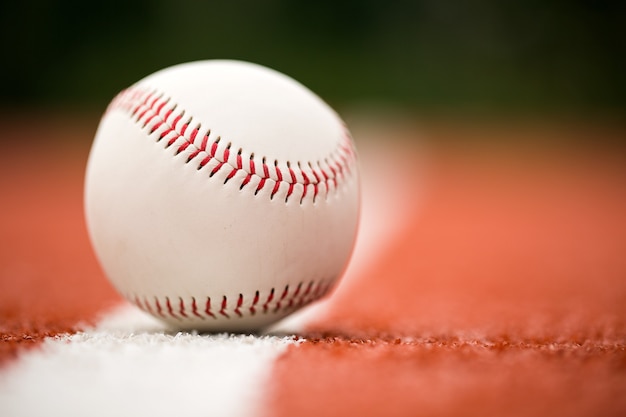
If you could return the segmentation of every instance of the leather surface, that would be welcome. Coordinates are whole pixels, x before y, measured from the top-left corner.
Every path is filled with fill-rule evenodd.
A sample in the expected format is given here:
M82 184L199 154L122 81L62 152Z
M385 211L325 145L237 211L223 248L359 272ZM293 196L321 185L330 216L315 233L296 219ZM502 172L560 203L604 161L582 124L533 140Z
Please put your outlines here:
M292 197L287 198L289 184L285 179L273 196L276 181L270 177L261 189L262 165L256 157L257 172L246 186L242 185L248 173L244 168L228 180L238 157L235 149L244 149L243 161L248 162L253 151L280 165L287 174L287 162L317 163L320 159L332 159L348 138L341 122L333 111L309 91L282 75L248 64L208 61L159 73L139 82L140 86L156 86L172 99L163 106L193 120L188 126L211 130L209 141L218 137L216 157L199 170L200 156L189 162L189 157L199 146L204 130L192 140L188 129L170 145L169 135L160 140L160 134L175 126L173 115L151 133L159 118L140 117L120 108L112 108L103 116L89 159L85 190L86 218L93 244L105 271L118 290L131 300L140 299L140 304L158 299L160 303L149 308L167 310L166 318L178 327L199 327L203 329L256 328L276 320L289 312L284 305L276 306L283 294L294 304L313 300L312 294L303 300L300 294L312 283L320 294L328 289L344 269L353 247L358 219L358 173L354 157L348 159L349 168L332 182L320 184L318 197L314 198L313 188L300 178L314 178L314 174L299 172ZM228 315L205 316L208 298L214 315L226 304ZM180 144L186 141L194 142L181 152ZM223 159L228 145L232 150L227 160ZM240 299L244 302L237 311L232 313ZM198 312L189 310L195 301ZM269 303L261 314L257 308ZM250 310L257 296L256 311Z

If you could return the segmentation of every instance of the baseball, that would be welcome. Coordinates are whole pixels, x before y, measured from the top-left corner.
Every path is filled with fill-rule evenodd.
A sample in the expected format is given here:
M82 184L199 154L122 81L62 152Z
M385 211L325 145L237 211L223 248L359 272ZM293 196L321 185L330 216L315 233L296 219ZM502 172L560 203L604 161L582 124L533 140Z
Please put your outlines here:
M236 61L212 60L182 64L155 72L118 94L111 102L101 120L89 155L85 183L85 205L86 221L93 248L107 277L126 299L175 328L205 331L254 331L267 326L327 293L337 282L346 267L355 243L359 210L359 176L353 140L341 119L324 101L298 82L280 73L255 64Z

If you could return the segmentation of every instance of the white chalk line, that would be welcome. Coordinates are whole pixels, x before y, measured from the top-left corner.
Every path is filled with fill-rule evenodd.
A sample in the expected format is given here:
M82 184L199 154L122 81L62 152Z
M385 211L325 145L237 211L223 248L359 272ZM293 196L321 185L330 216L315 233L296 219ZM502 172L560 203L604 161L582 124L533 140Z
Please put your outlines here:
M40 349L28 352L0 374L0 416L109 416L113 415L152 416L182 415L189 416L223 415L234 416L252 416L258 411L255 407L263 401L261 388L268 383L269 371L273 362L288 346L298 342L292 337L262 336L221 334L215 335L202 335L187 333L168 334L160 324L132 306L124 305L95 328L84 332L47 339Z

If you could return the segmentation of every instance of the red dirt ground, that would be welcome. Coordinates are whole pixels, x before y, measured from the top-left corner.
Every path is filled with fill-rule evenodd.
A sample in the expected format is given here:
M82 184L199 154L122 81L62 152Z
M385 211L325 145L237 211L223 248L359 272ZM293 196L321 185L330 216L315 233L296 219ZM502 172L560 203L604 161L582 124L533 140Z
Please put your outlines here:
M13 357L19 350L41 341L44 337L75 330L82 324L89 323L107 307L120 299L102 275L89 245L83 218L82 197L82 184L89 143L93 132L87 128L68 125L55 121L44 121L36 125L20 124L2 125L4 147L0 162L0 233L3 248L0 252L0 364Z
M623 152L559 146L498 146L492 143L471 148L455 145L433 151L423 180L406 182L407 192L419 196L419 208L401 236L374 267L351 286L337 288L328 315L311 326L307 342L292 348L275 366L271 415L294 416L348 416L566 415L571 416L626 415L626 163ZM423 190L416 190L412 183L425 185Z

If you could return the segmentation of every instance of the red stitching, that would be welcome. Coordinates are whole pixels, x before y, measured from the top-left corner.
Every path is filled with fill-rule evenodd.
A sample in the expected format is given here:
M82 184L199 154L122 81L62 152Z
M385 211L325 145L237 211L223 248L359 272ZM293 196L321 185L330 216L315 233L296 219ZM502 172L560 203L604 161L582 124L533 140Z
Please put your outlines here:
M295 298L298 296L302 286L302 283L299 283L295 291L292 295L286 308L290 308L293 306Z
M156 307L158 316L165 317L165 315L163 313L162 308L158 299L158 298L155 297Z
M277 160L275 163L275 169L278 181L277 181L278 183L283 182L283 178L282 173L280 169L277 164Z
M270 196L271 199L273 199L274 195L279 191L280 183L280 182L276 181L274 187Z
M292 168L291 169L291 165L288 161L287 165L291 180L286 198L286 201L292 195L294 188L294 187L297 182L297 180L294 172Z
M217 166L216 165L212 171L211 170L210 177L211 177L217 173L225 163L226 162L219 162Z
M321 171L325 181L327 182L329 179L329 177L325 170L320 167Z
M144 299L143 302L143 306L144 306L146 311L151 314L154 315L155 315L153 310L150 304L147 300L148 299Z
M207 297L206 305L205 309L205 313L210 316L214 318L214 319L217 318L214 313L211 312L211 301L210 297Z
M208 140L208 132L203 138L201 143L199 147L192 151L192 153L188 156L187 163L188 163L194 158L201 152L205 151ZM196 138L195 137L199 131L199 127L195 130L195 134L193 136L194 140ZM187 142L184 143L189 143L190 146L191 144L192 143ZM204 167L204 164L200 165ZM187 147L186 145L185 150Z
M313 287L314 283L312 280L307 287L307 288L304 293L303 296L307 296L310 292L312 287Z
M177 149L176 154L178 154L186 149L191 143L189 142L185 142Z
M240 149L236 156L236 162L237 166L236 168L237 170L241 170L243 165L242 164L241 150Z
M211 159L212 158L211 155L207 155L200 163L198 167L198 169L200 169L206 165Z
M240 310L243 304L243 295L241 294L239 294L237 305L234 311L239 317L241 317L243 316Z
M231 313L240 318L256 315L259 311L258 307L260 302L260 291L257 290L251 297L252 301L249 307L244 308L246 296L239 294L233 308L229 306L228 296L223 295L219 310L216 314L212 311L211 298L207 297L204 312L200 311L195 297L190 297L190 303L186 304L184 297L178 297L178 308L175 310L170 298L166 296L160 299L159 297L143 298L138 295L128 295L128 299L142 310L161 318L171 317L177 320L191 320L194 316L203 320L207 318L219 319L218 315L228 319L232 319ZM262 314L269 314L292 310L309 303L324 295L331 287L332 282L321 281L317 282L311 281L306 285L302 282L298 283L294 290L290 291L290 286L286 285L282 291L280 297L276 297L276 291L273 287L261 307ZM154 308L148 300L153 299Z
M271 179L269 167L264 156L261 165L263 173L257 174L254 154L250 154L250 161L247 167L243 165L240 148L235 162L230 161L230 144L225 148L221 157L216 156L221 138L219 136L208 146L210 131L204 135L200 144L195 144L196 138L200 130L200 125L193 129L188 138L184 136L193 118L188 117L186 122L178 126L185 114L185 110L179 110L171 122L169 121L178 105L174 103L170 108L166 107L171 100L155 91L149 92L136 87L131 87L117 95L109 106L106 112L119 109L129 113L132 118L151 134L162 129L158 134L157 141L174 132L173 137L166 143L166 149L180 139L181 143L176 150L177 155L190 148L191 150L187 157L187 164L203 153L207 154L200 159L197 167L199 171L215 158L218 164L212 168L209 177L213 176L226 164L230 165L231 169L224 183L235 177L238 171L244 171L245 175L240 185L240 190L251 183L252 175L260 178L255 190L255 195L267 185L267 180ZM330 173L321 166L321 161L307 163L310 169L309 174L298 163L297 169L288 161L286 161L288 176L284 175L276 160L274 163L276 180L270 192L271 200L279 192L281 183L288 183L285 203L293 195L297 184L302 185L300 203L309 195L314 203L320 193L320 186L325 185L327 196L332 186L337 189L338 180L344 180L347 173L351 173L356 157L350 135L345 128L336 149L323 161ZM320 175L313 165L318 165ZM308 191L309 186L313 187L312 193ZM298 176L303 179L298 181Z
M194 129L190 135L190 142L186 142L189 143L195 141L195 137L196 137L199 131L199 126L195 129Z
M256 189L254 194L256 195L264 186L266 181L266 178L261 178L261 179Z
M151 127L150 132L151 133L152 133L158 129L164 122L162 121L158 121L156 124Z
M303 199L306 197L307 193L308 186L312 183L311 182L307 174L302 169L300 165L300 163L298 163L298 168L300 169L304 182L303 187L304 185L304 190L300 200L302 204Z
M142 111L144 112L141 112L137 118L137 122L139 122L139 119L140 121L149 109L147 108Z
M266 163L265 162L265 158L263 158L262 165L263 168L264 178L268 178L270 177L269 173L269 169Z
M312 280L307 287L305 291L299 300L298 306L300 306L304 304L304 301L310 293L314 283Z
M323 290L323 283L319 281L313 293L312 292L312 296L316 298L320 297L323 293L322 288Z
M160 113L166 104L167 104L168 100L164 100L158 107L157 106L156 113L160 115Z
M238 171L238 169L234 168L230 173L225 180L225 183L229 180L233 178L236 174Z
M149 106L152 110L159 99L160 97L158 96L154 93L153 95L155 96L152 102Z
M171 138L167 143L166 147L169 147L170 146L178 140L180 138L177 136L175 136Z
M216 152L219 141L219 137L218 136L218 140L212 143L212 145L210 149L210 155L211 157L215 157Z
M180 320L180 317L176 315L173 311L173 310L169 297L165 297L167 310L170 316Z
M188 317L185 311L184 301L183 301L182 297L179 297L179 313L182 317L187 318L189 318Z
M197 309L197 305L195 297L192 297L192 314L193 314L197 317L204 319L204 316L200 315Z
M316 181L313 184L314 190L313 201L315 201L317 197L319 191L318 187L321 182L319 175L317 173L310 163L309 164L309 165L314 176Z
M252 177L252 175L250 174L248 174L242 183L240 187L240 189L244 189L242 188L247 185L250 181Z
M169 129L163 131L159 136L159 140L163 139L166 136L174 130L170 128L167 128Z
M253 302L249 309L252 316L256 314L256 310L255 307L259 300L260 296L259 291L257 290L254 297Z
M263 312L266 313L267 313L269 304L273 299L275 290L272 288L268 297L266 301L263 306Z
M205 151L208 141L209 137L209 133L207 133L203 138L200 146L198 150L199 151Z
M274 311L275 312L279 311L281 307L281 302L284 300L288 293L289 287L290 286L286 285L284 290L280 298L276 304Z
M336 179L338 175L336 170L335 169L332 165L328 164L328 166L331 172L332 172L332 176L331 181L333 181L335 189L337 186L337 184Z
M226 312L227 304L227 298L228 297L224 296L222 302L221 308L219 312L221 315L227 318L231 318L230 317Z
M141 302L138 296L135 295L135 297L133 299L134 302L141 310L146 311L146 309Z

